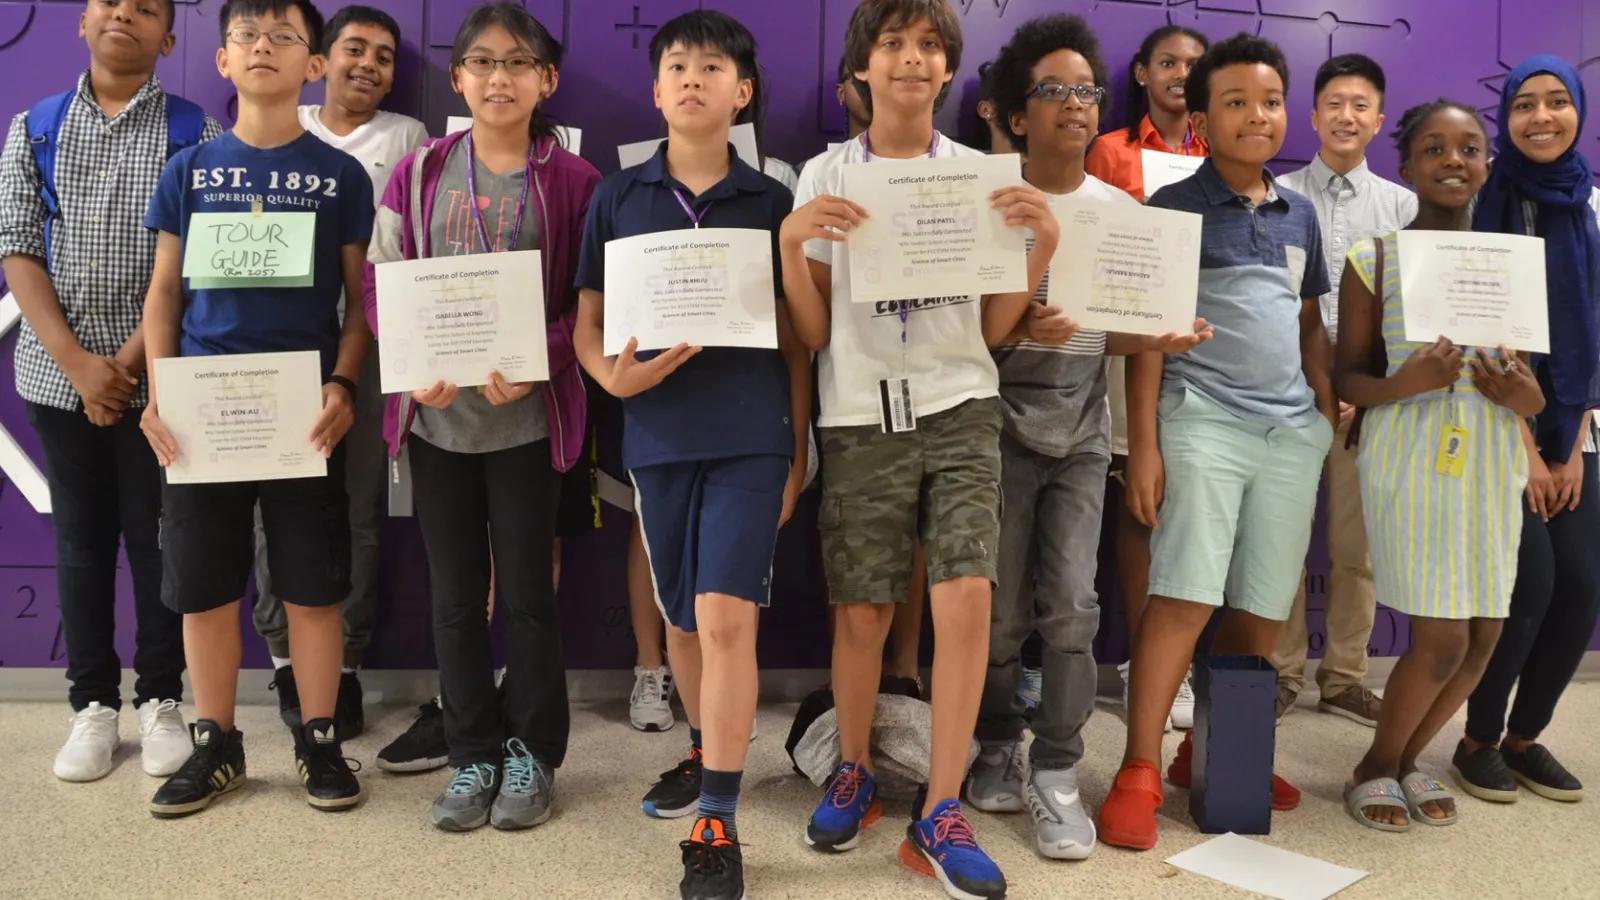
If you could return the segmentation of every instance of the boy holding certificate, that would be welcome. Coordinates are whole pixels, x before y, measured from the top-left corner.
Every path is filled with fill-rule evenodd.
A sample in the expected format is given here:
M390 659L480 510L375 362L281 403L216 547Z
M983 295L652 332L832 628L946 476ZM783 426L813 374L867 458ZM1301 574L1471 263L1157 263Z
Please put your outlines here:
M1212 336L1202 323L1187 335L1152 337L1080 329L1061 308L1047 305L1047 274L1022 322L995 352L1003 414L1000 449L1003 498L997 583L992 611L988 672L976 731L983 748L970 773L965 795L972 805L989 812L1033 811L1037 850L1048 859L1083 859L1093 850L1096 830L1080 802L1076 766L1085 753L1082 731L1094 706L1096 671L1093 644L1100 618L1095 578L1111 443L1105 357L1147 351L1183 352ZM1078 16L1051 15L1024 23L996 59L991 73L997 117L1027 159L1022 172L1029 183L1052 196L1139 208L1133 197L1085 172L1085 151L1096 130L1108 80L1096 36ZM1043 639L1043 679L1033 718L1027 781L1022 776L1021 735L1026 722L1017 697L1019 654L1026 637L1037 628Z
M354 393L371 337L357 308L338 321L339 293L360 296L362 265L372 225L371 183L360 162L303 130L296 111L302 85L322 74L321 16L309 0L227 0L221 11L217 67L239 92L239 122L229 134L179 154L166 167L144 222L159 235L143 324L153 374L159 358L313 350L321 357L322 409L307 440L329 461L325 477L201 484L167 484L163 491L163 601L184 616L184 640L195 697L194 753L154 796L150 810L161 818L191 814L242 783L245 770L242 734L232 726L241 647L238 604L253 558L253 509L261 505L277 589L284 601L304 723L294 736L296 764L311 806L331 811L358 804L363 790L344 758L333 718L344 645L340 603L349 591L349 523L340 442L352 422ZM233 215L230 231L280 235L234 251L310 260L309 285L294 286L219 278L201 287L181 276L186 249L200 250L212 227L191 229L192 215ZM181 448L161 419L154 386L142 427L162 466L177 462ZM262 226L268 213L310 216L313 227Z
M1125 760L1099 813L1099 837L1117 846L1149 850L1157 841L1155 813L1164 798L1157 768L1165 720L1203 629L1225 596L1230 606L1210 649L1213 654L1269 656L1292 603L1309 540L1320 471L1331 443L1337 412L1318 298L1329 288L1315 211L1305 197L1279 188L1263 166L1283 145L1288 66L1277 45L1242 33L1210 48L1188 77L1185 93L1196 129L1210 144L1211 156L1193 176L1155 192L1149 204L1202 215L1198 313L1216 326L1217 339L1170 361L1150 352L1129 359L1129 501L1139 519L1153 528L1150 602L1134 640ZM1186 736L1167 775L1175 785L1189 787L1192 745ZM1274 775L1271 792L1274 809L1293 809L1300 792Z
M71 91L54 94L13 119L0 162L0 257L23 318L15 347L16 386L45 453L55 536L57 588L74 719L71 734L54 759L54 775L66 781L93 781L111 772L117 747L122 663L114 647L118 538L125 542L137 616L134 704L138 709L143 769L152 776L170 776L192 749L179 707L183 666L181 619L160 603L159 472L136 423L146 395L142 381L144 342L138 321L157 242L139 223L166 159L179 147L215 137L221 130L197 106L165 93L153 69L174 47L172 0L126 0L88 3L78 26L89 50L90 65Z
M911 572L913 534L919 532L927 561L936 644L932 687L934 724L929 786L915 804L900 858L915 870L940 877L952 896L1003 897L1005 877L978 845L958 800L982 690L999 538L1001 409L995 363L989 352L1020 320L1057 244L1058 228L1042 193L1019 185L995 192L986 204L1003 210L1005 227L1033 229L1038 241L1026 257L1025 290L981 297L975 294L852 302L850 234L872 211L841 197L847 169L865 164L895 167L925 157L983 161L984 155L947 139L934 128L933 115L960 63L962 41L958 18L945 0L869 0L855 9L846 35L846 55L872 119L866 133L813 160L802 174L795 211L784 223L782 241L784 284L800 339L820 354L821 444L825 460L821 528L830 599L837 604L832 673L843 757L807 827L807 842L826 853L849 850L881 813L868 743L878 688L883 643ZM987 216L979 201L954 215Z
M657 353L638 351L639 339L631 336L616 357L603 350L607 294L608 254L624 239L670 231L690 240L700 227L764 231L777 283L777 234L792 202L789 191L732 154L727 135L736 113L750 103L757 70L754 39L743 25L721 12L698 10L663 24L650 43L655 100L667 123L668 137L650 160L602 180L590 205L577 277L581 304L575 338L579 359L598 385L624 401L624 461L635 483L635 506L663 614L668 622L668 656L690 724L691 753L643 798L644 812L662 818L697 812L690 838L682 842L684 899L744 897L742 858L735 817L758 692L756 649L758 613L770 598L772 556L779 528L790 515L803 483L809 408L808 352L791 334L785 303L776 302L777 349L692 346L683 342ZM619 316L651 305L621 305L640 298L613 297ZM698 774L698 798L681 796ZM650 257L638 257L628 267L652 265Z

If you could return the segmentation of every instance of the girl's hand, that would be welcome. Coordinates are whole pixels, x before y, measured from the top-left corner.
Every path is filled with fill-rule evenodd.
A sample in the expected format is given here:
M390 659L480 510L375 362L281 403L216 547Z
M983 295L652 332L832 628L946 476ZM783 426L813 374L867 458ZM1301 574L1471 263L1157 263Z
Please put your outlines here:
M354 423L353 397L346 388L336 383L323 384L323 403L321 411L309 438L313 446L326 460Z
M785 526L792 517L797 505L798 499L803 490L807 466L805 460L797 456L785 485L779 523L780 529Z
M483 389L483 394L493 406L500 406L515 402L529 395L533 387L533 383L512 383L505 380L498 371L491 371L488 382Z
M1541 456L1530 452L1529 457L1529 477L1525 495L1530 511L1540 516L1541 520L1549 522L1553 506L1552 501L1554 492L1552 474Z
M1441 335L1434 343L1418 348L1402 365L1394 377L1410 385L1414 394L1445 389L1453 385L1460 375L1463 351L1446 338Z
M1523 419L1538 414L1544 407L1544 396L1530 368L1513 352L1502 346L1498 352L1498 358L1492 358L1480 347L1476 352L1476 356L1470 359L1475 387L1487 399L1512 411Z
M454 384L439 380L429 388L412 391L412 397L414 401L422 405L437 409L445 409L452 404L460 389Z
M992 206L1004 212L1004 224L1009 227L1021 227L1031 229L1036 241L1036 249L1043 245L1048 253L1053 253L1059 239L1059 224L1043 192L1029 184L1002 189L993 193L990 198Z
M1546 464L1551 486L1547 498L1547 511L1551 516L1568 511L1574 511L1578 508L1581 497L1584 471L1584 454L1580 452L1574 454L1566 463L1554 462Z
M845 199L829 195L819 195L804 205L794 210L784 219L780 231L780 246L799 246L812 239L821 238L833 241L846 241L850 230L868 216L866 210L857 204Z
M1194 323L1193 332L1186 334L1173 332L1150 338L1148 349L1168 354L1186 353L1214 337L1214 329L1202 318L1197 318Z
M1152 447L1145 450L1130 452L1125 470L1126 504L1136 520L1150 529L1158 526L1158 512L1164 498L1164 462L1158 449Z
M700 352L702 348L681 343L644 362L636 360L637 338L630 338L620 354L615 360L605 386L608 392L619 398L628 398L654 387L694 356Z
M147 406L141 418L140 426L156 457L159 465L163 467L170 466L179 457L179 449L175 439L159 417L156 404L153 399Z
M1027 337L1037 343L1053 345L1065 345L1080 330L1080 326L1069 317L1063 309L1033 302L1022 323Z

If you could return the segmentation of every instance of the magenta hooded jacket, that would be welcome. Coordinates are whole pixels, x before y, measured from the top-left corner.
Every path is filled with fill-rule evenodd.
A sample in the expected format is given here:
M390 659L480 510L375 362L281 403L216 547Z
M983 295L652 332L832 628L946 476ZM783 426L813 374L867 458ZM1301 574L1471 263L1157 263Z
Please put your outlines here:
M550 438L552 465L559 472L569 471L582 455L586 433L585 391L574 349L573 334L577 310L575 276L585 219L591 196L600 179L598 171L583 159L561 148L552 137L538 137L527 165L532 212L537 218L547 316L547 333L550 379L543 385ZM432 141L400 160L391 176L378 209L363 277L363 308L370 329L378 337L375 264L430 257L429 227L441 172L451 149L465 131ZM386 397L384 432L391 458L398 455L411 429L416 408L408 392Z

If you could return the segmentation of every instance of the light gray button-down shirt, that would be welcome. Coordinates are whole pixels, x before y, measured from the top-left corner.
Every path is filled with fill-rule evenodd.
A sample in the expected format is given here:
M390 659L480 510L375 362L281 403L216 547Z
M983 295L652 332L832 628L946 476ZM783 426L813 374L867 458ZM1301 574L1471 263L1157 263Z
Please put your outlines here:
M1313 204L1322 234L1322 244L1332 289L1319 298L1324 322L1330 341L1336 339L1337 330L1339 285L1347 252L1356 242L1401 229L1415 218L1417 207L1415 195L1404 187L1373 174L1365 160L1346 175L1339 175L1326 165L1318 155L1304 168L1281 176L1277 183L1307 197Z

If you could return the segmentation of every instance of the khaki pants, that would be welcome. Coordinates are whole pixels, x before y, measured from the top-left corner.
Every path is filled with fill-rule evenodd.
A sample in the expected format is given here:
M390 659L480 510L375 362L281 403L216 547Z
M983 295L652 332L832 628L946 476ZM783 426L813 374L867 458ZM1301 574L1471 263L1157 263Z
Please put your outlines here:
M1339 428L1327 461L1328 509L1327 532L1331 562L1325 617L1324 655L1316 677L1322 696L1330 696L1363 684L1367 669L1368 643L1374 622L1376 601L1362 511L1355 447L1345 448L1348 426ZM1308 646L1305 581L1303 577L1271 661L1279 672L1279 681L1298 692L1304 685Z

